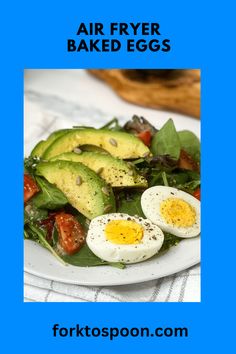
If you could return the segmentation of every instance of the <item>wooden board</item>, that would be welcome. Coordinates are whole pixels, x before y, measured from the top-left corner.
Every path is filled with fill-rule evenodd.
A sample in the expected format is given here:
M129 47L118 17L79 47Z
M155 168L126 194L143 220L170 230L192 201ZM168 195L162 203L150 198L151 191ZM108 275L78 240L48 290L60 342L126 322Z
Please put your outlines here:
M121 96L124 99L132 103L148 107L174 111L178 112L198 118L200 118L200 70L195 69L191 70L121 70L123 69L99 70L95 69L88 71L103 80L113 88L117 94Z

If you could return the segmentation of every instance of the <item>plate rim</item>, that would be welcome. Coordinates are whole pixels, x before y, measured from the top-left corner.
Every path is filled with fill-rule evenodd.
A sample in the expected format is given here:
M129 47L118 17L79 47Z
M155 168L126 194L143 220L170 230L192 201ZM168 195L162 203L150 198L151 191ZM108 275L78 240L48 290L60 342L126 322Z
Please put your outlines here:
M182 271L187 270L192 267L198 264L200 265L201 264L200 259L198 259L189 264L189 266L183 265L177 269L174 273L171 271L164 273L160 276L155 275L141 279L128 280L128 279L121 282L119 281L113 281L112 283L107 281L99 282L89 282L83 281L82 283L78 281L66 280L62 280L59 278L48 276L39 272L32 270L28 270L27 266L24 267L24 271L30 274L44 279L53 281L66 284L85 286L107 286L111 287L114 286L131 285L136 284L145 283L149 281L157 280L171 275L174 275ZM88 268L86 267L79 267L82 268ZM100 266L98 267L102 267L104 266Z

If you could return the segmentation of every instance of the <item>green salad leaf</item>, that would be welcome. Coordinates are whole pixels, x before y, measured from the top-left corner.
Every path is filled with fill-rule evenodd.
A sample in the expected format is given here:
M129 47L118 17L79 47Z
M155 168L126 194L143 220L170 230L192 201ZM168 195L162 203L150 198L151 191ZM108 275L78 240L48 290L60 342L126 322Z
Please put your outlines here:
M179 244L181 241L183 239L176 236L166 232L164 232L164 241L161 248L159 252L164 252L168 250L173 246L175 246Z
M64 194L56 187L48 182L44 179L40 177L36 176L36 181L39 186L41 190L36 196L32 198L32 202L36 208L42 208L52 210L58 209L62 207L68 203L68 201Z
M24 210L24 224L26 224L30 222L40 221L48 217L48 211L44 209L40 209L36 207L35 206L32 202L28 202Z
M128 214L132 216L137 215L141 217L145 218L141 206L141 198L142 192L136 191L130 191L128 197L127 194L123 193L120 195L119 196L117 212L120 213L124 213Z
M75 255L63 255L62 257L65 262L76 266L85 267L92 266L109 265L122 269L125 267L124 264L120 263L111 263L104 261L99 258L89 249L87 245L84 245L80 250L79 252L74 254Z
M28 230L31 232L32 238L45 248L49 250L59 261L65 265L66 264L62 258L48 242L47 243L45 231L41 228L37 226L32 223L31 223L29 224L28 225Z
M169 119L164 125L154 136L152 140L151 146L151 150L154 156L155 155L168 155L172 158L176 160L178 160L180 155L180 150L181 148L179 136L176 130L174 123L172 119Z
M30 157L24 159L24 172L33 175L35 174L37 165L40 161L41 160L37 157L30 156Z
M181 148L187 152L195 161L199 162L200 158L200 142L198 138L195 134L190 131L186 130L185 130L178 132L179 140L180 140Z
M100 129L106 129L114 131L122 131L123 129L119 124L119 122L117 118L115 116L113 119L101 127Z

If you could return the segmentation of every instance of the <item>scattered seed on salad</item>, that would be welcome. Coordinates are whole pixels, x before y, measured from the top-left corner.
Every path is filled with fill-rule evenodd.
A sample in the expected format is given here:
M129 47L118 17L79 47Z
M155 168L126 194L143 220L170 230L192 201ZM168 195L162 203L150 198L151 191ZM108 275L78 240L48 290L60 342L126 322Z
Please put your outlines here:
M82 150L81 149L77 147L77 149L76 147L73 151L75 152L73 153L80 154L82 153Z
M132 162L127 162L127 164L129 168L133 168L134 166Z
M118 145L116 140L114 138L110 138L109 141L109 143L113 146L117 147L117 145Z
M99 174L103 172L104 168L102 167L101 167L97 170L97 174Z
M133 170L129 170L128 173L129 176L133 176L134 175L134 171Z
M26 212L29 213L31 212L32 208L32 206L31 205L27 205L25 208Z
M76 183L77 185L81 185L82 183L83 182L81 177L79 175L76 179Z
M110 211L112 209L112 205L107 205L104 209L104 211L105 213Z
M149 156L149 152L145 152L147 153L144 153L142 157L144 157L144 158Z
M106 187L102 187L102 191L105 195L109 196L110 194L110 193L109 189L105 186Z

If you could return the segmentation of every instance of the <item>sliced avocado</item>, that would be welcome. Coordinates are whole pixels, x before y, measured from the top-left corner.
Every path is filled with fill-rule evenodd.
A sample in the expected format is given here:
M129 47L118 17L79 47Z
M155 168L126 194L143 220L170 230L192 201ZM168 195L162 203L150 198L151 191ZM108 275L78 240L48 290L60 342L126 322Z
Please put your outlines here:
M56 185L66 196L70 204L86 217L90 219L108 212L115 212L115 201L112 189L108 187L104 180L93 171L81 163L66 161L59 161L45 162L41 162L37 167L37 174L44 176L49 182Z
M49 135L50 136L46 139L48 140L41 140L34 148L31 153L31 156L36 157L36 156L41 157L45 151L48 147L48 146L52 144L52 142L69 131L71 129L63 129L56 131Z
M104 129L74 129L55 140L47 149L44 153L43 156L44 159L49 159L62 153L67 152L71 152L77 147L84 145L94 145L106 150L112 155L124 159L131 159L146 156L151 152L145 144L139 139L133 135L124 132L116 131L112 131Z
M110 155L97 152L83 152L79 154L71 152L73 153L64 153L50 159L50 161L60 160L64 160L78 162L82 163L96 172L108 183L113 187L147 187L148 183L144 177L139 175L132 164L130 164L120 159L114 157Z
M81 145L80 148L82 151L97 152L99 152L104 154L108 154L111 155L108 153L109 152L97 146L93 145L86 144L88 145Z

